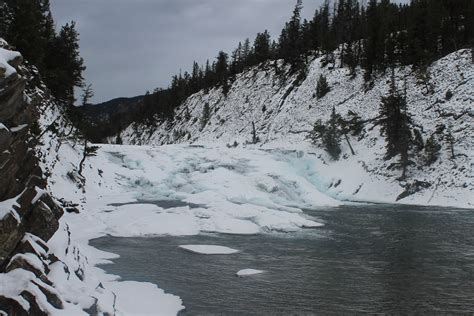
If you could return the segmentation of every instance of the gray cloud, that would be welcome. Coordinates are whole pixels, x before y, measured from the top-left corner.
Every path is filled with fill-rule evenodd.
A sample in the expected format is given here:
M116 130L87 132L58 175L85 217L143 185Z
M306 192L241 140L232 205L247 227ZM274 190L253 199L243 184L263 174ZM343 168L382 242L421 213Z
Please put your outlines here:
M71 20L76 21L80 36L81 54L85 60L87 68L85 75L87 82L93 84L96 94L94 101L99 102L122 96L135 96L158 87L165 87L169 84L171 76L182 70L189 70L194 60L203 63L208 59L213 59L221 49L228 52L235 48L238 42L248 37L252 40L256 34L268 28L273 38L277 38L284 24L290 17L296 1L291 0L111 0L51 0L53 14L58 25L62 25ZM318 0L305 0L303 16L310 18L322 1Z

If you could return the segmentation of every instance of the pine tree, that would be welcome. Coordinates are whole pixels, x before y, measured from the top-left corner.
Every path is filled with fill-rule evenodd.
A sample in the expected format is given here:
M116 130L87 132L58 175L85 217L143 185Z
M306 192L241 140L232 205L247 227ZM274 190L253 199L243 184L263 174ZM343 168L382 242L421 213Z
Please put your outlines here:
M386 145L386 159L389 159L397 155L400 155L399 164L403 171L402 178L405 178L407 169L409 162L409 150L412 143L412 134L409 127L410 119L406 112L407 103L405 97L403 96L397 91L395 81L394 74L392 71L392 80L389 95L385 97L382 97L380 111L381 117L382 131L385 135Z
M297 0L296 6L295 6L292 17L289 22L286 23L279 40L279 57L285 60L292 67L292 71L296 71L301 69L303 63L302 54L301 18L302 0Z
M43 60L46 52L48 43L55 35L51 23L52 23L49 8L49 1L39 0L11 0L7 1L8 7L11 11L6 13L11 19L6 35L7 41L23 54L26 59L35 65L41 70L45 70Z
M310 133L309 137L314 145L318 145L319 141L322 141L324 134L325 136L326 128L325 126L320 119L316 121L313 126L313 130Z
M48 86L56 98L65 104L70 105L74 104L74 87L83 87L83 78L82 74L85 69L84 62L79 53L79 35L75 28L75 21L63 26L58 36L52 40L45 60L48 67L48 70L44 78Z
M242 64L243 67L242 70L246 68L247 67L251 66L250 62L250 58L253 52L251 47L250 40L247 38L244 42L242 46L241 56Z
M92 84L89 84L84 90L83 88L82 102L81 101L82 106L85 106L90 105L90 101L94 95L94 92L92 88Z
M424 156L426 165L430 165L434 163L438 159L441 146L436 140L433 134L427 140L424 149L425 154Z
M413 132L413 145L417 152L421 152L423 149L425 145L420 131L418 129L414 129Z
M381 31L383 27L383 21L380 17L379 8L376 0L369 0L366 12L367 26L367 31L366 38L364 42L363 61L363 67L365 71L364 76L365 80L368 81L372 78L372 74L381 63L384 50L383 44L384 40L383 35Z
M329 119L326 130L323 137L323 144L326 150L333 160L338 160L340 156L341 152L340 143L340 139L341 135L338 126L339 117L336 113L335 108L333 108L330 119Z
M216 76L219 84L222 85L224 95L227 95L228 92L230 87L229 88L228 78L229 74L228 69L228 56L225 52L221 51L220 51L217 58L215 69Z
M206 126L208 123L210 119L211 113L209 103L205 103L202 114L200 123L201 125L201 130L203 130Z
M362 120L358 114L350 110L348 113L349 117L349 119L347 123L352 136L357 136L361 134L363 130L364 126Z
M448 130L445 135L445 139L447 143L448 149L450 153L451 159L453 160L456 158L454 149L455 139L450 130Z
M330 90L327 80L325 76L321 74L318 80L316 90L316 94L318 99L320 99L324 97Z
M269 59L270 57L270 46L271 44L270 39L270 35L266 29L263 33L258 33L254 43L254 54L256 63L261 63Z
M0 1L0 37L3 38L7 38L9 31L10 26L13 20L13 12L8 3L4 1Z

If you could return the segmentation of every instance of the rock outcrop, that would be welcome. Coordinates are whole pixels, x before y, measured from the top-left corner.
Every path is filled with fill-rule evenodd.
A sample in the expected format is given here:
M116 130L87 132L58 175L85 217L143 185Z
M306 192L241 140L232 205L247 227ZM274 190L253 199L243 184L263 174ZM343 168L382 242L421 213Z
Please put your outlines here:
M52 309L62 309L63 302L47 277L49 266L58 260L50 253L46 243L59 228L59 220L63 214L63 210L47 192L47 180L40 166L36 146L38 142L36 100L29 99L25 93L28 82L33 76L30 70L22 65L23 60L20 54L3 47L0 51L0 315L3 311L8 315L48 315Z

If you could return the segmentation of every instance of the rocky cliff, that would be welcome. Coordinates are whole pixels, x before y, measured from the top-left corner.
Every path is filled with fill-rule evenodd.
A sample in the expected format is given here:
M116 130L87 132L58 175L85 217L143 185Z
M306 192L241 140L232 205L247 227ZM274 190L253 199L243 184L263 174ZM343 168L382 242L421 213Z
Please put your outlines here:
M28 99L25 90L31 85L35 75L26 67L22 66L22 58L19 53L10 51L4 42L0 51L0 196L0 246L0 280L0 311L17 315L28 314L43 315L48 309L48 305L54 308L62 308L63 304L47 275L51 264L59 260L49 250L46 243L58 229L63 210L46 191L47 180L39 164L37 148L39 134L36 108L40 99Z

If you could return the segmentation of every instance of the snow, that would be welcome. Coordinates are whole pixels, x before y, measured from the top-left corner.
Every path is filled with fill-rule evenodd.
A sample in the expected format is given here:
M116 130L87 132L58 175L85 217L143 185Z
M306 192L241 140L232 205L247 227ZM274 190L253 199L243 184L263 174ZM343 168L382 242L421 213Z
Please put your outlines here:
M371 89L367 89L363 79L363 71L358 69L356 78L351 78L346 68L329 69L321 66L321 57L310 61L307 78L299 86L291 87L296 77L290 77L282 84L271 65L256 67L238 75L228 95L224 96L220 88L199 92L191 96L177 109L174 121L149 128L133 124L120 134L124 143L144 145L179 144L191 144L225 148L227 144L239 143L237 150L245 151L255 148L281 151L281 159L285 160L301 151L306 156L298 161L300 174L311 174L308 185L337 200L395 203L398 197L404 190L405 183L395 180L401 175L400 171L389 167L392 162L384 159L385 141L380 135L380 127L370 122L366 124L363 138L348 136L357 155L352 155L346 142L342 141L342 159L336 162L332 161L322 148L312 145L306 137L317 119L327 120L333 107L344 117L351 110L360 115L363 120L369 120L378 116L381 97L389 93L390 73L379 76ZM474 116L472 110L474 99L474 65L471 61L471 50L463 49L446 56L433 64L429 69L434 93L428 93L411 67L398 68L395 72L401 90L406 91L409 114L416 126L421 126L420 132L425 142L442 123L454 134L456 159L452 160L445 140L440 135L438 141L443 146L438 161L430 166L426 166L421 155L413 159L417 166L408 169L408 180L427 182L432 186L398 202L406 204L451 206L474 209L474 172L472 162L474 142ZM324 98L316 99L315 92L318 78L322 74L327 77L331 90ZM208 124L202 131L198 123L205 103L210 105L212 115ZM252 138L252 121L256 125L257 136L263 141L256 145L244 145ZM261 182L262 188L270 190L277 179ZM448 100L445 93L450 90L454 96ZM311 154L316 159L305 159ZM192 117L187 120L185 113Z
M22 130L28 126L28 124L24 124L10 128L10 131L14 133L18 132Z
M19 303L24 309L29 310L30 305L20 294L28 287L29 282L35 278L35 276L33 273L22 270L17 269L6 273L0 274L0 295L9 298L13 299Z
M9 130L4 124L0 122L0 130L3 129L9 131Z
M12 214L17 221L20 222L20 217L18 213L14 210L13 206L20 207L20 206L17 201L21 194L13 198L2 201L0 201L0 220L1 220L8 214Z
M4 69L5 70L4 77L7 78L13 74L17 73L16 72L15 68L8 63L16 58L20 58L21 54L18 52L11 51L3 48L0 48L0 69Z
M126 282L116 282L111 285L111 289L116 295L116 309L119 310L121 315L176 315L179 310L183 309L182 300L176 296L166 295L163 290L159 289L156 285L149 283L128 281ZM157 300L157 293L167 298L165 300L161 299Z
M36 269L36 270L41 272L43 275L45 272L44 266L43 264L39 258L35 255L28 253L26 254L17 254L11 258L11 261L13 261L17 259L21 259L25 261L30 265Z
M31 203L34 204L40 199L41 199L43 195L47 194L47 191L44 190L40 188L36 187L35 188L36 194L34 198L33 198Z
M47 257L47 254L44 248L39 245L38 244L39 238L29 233L26 233L22 240L22 242L28 242L34 250L38 256Z
M199 119L204 103L209 102L213 111L210 123L200 132L199 126L178 116L172 126L160 126L151 132L132 125L121 135L125 142L148 146L126 146L100 145L96 156L87 158L84 167L84 187L71 179L82 157L82 146L60 138L51 131L46 131L41 140L41 167L51 175L48 189L54 196L79 204L80 214L65 213L60 222L60 228L48 243L49 252L60 260L50 265L48 277L64 302L63 314L78 315L95 305L100 314L135 315L174 315L184 308L182 300L150 283L122 281L119 277L105 273L98 265L108 263L118 256L90 247L89 240L108 235L122 237L161 236L189 236L208 232L232 234L265 234L277 231L290 232L308 228L317 229L322 223L304 213L304 209L339 206L347 201L394 202L403 189L395 179L396 171L387 170L389 163L383 160L384 145L378 127L368 124L364 140L351 139L357 155L351 156L343 143L343 160L331 162L325 152L306 141L304 131L309 130L316 118L326 119L334 105L341 114L355 108L364 119L372 118L377 111L380 98L387 90L386 76L378 81L373 88L365 93L360 73L355 80L349 80L345 69L327 70L315 58L310 67L307 79L284 98L292 78L282 86L274 82L271 67L265 70L252 69L238 77L226 99L218 89L211 90L209 94L199 93L189 98L179 110L189 109L193 118ZM459 158L453 163L444 151L433 170L411 170L411 177L438 184L398 203L406 203L473 208L472 135L472 117L464 114L463 120L441 116L450 111L460 115L465 111L471 111L474 73L469 54L464 50L445 57L431 67L436 94L423 96L410 69L397 70L397 77L407 77L408 86L407 93L414 121L425 126L423 137L427 137L441 120L454 127ZM34 275L15 270L7 274L0 274L0 293L23 302L18 291L28 286ZM70 128L55 103L45 101L40 107L40 126L44 129L55 121L66 135ZM321 73L327 75L332 91L322 100L312 99L317 79ZM239 250L213 245L182 245L200 253L234 253ZM243 145L250 137L251 121L255 122L262 145ZM191 139L173 139L173 131L189 131ZM184 202L178 207L162 207L158 202L163 200ZM453 91L455 97L445 102L444 95L448 88ZM12 204L14 199L0 203L0 212ZM245 276L258 270L244 269L237 273ZM227 148L226 143L240 142L236 148ZM178 144L157 147L153 146L170 142ZM58 313L44 305L52 315ZM32 235L27 240L37 243ZM45 255L37 246L35 251ZM40 89L33 93L43 95Z
M262 270L250 269L245 269L238 271L236 274L237 276L242 277L254 275L263 273L266 272Z
M238 250L230 248L224 246L212 245L181 245L178 247L194 253L209 255L225 255L237 253L239 252Z

